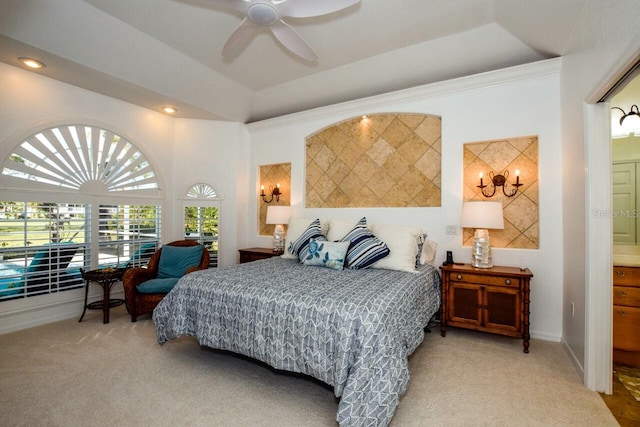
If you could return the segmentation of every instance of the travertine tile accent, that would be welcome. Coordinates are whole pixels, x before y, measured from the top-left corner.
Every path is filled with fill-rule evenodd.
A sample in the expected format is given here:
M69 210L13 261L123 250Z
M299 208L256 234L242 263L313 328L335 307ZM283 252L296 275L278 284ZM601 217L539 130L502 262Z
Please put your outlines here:
M326 128L306 138L306 207L313 208L362 207L416 207L441 205L441 121L439 117L420 114L375 114L370 116L353 118Z
M270 205L289 206L291 193L291 163L282 163L284 164L260 165L260 185L264 185L268 201L270 192L268 188L275 187L279 183L282 194L276 203L275 197L271 203L265 203L258 193L258 205L259 207L258 216L260 235L268 235L272 236L276 225L266 225L266 219L267 207Z
M463 201L470 201L474 200L483 201L501 201L503 205L503 210L505 230L490 230L491 243L492 247L534 249L539 247L538 167L538 136L531 136L500 140L465 144L463 161L464 169L464 178ZM509 174L507 181L512 184L516 181L515 170L520 170L520 181L523 185L519 189L517 194L510 198L505 196L502 192L502 188L497 188L494 197L486 198L478 187L480 171L484 173L484 184L490 184L489 172L496 174L504 174L507 170ZM475 229L463 229L463 245L471 246Z

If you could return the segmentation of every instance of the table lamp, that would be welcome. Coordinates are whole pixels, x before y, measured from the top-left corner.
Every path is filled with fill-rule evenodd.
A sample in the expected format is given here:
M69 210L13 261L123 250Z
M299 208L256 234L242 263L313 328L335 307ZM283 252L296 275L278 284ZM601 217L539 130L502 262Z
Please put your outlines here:
M462 216L462 228L474 228L476 229L472 246L471 257L471 263L474 267L481 268L492 268L492 260L489 233L488 229L504 229L504 223L502 207L501 202L470 201L463 203Z
M285 233L283 225L287 223L291 215L291 206L273 206L271 205L267 207L266 224L275 224L275 228L273 238L273 253L284 253L285 237Z

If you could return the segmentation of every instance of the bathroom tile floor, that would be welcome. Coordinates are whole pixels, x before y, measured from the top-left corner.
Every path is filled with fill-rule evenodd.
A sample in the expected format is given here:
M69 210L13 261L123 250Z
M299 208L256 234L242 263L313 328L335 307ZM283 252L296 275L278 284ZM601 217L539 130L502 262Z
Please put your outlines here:
M620 425L622 427L640 427L640 401L637 401L614 374L613 377L613 394L611 395L600 394L602 398Z

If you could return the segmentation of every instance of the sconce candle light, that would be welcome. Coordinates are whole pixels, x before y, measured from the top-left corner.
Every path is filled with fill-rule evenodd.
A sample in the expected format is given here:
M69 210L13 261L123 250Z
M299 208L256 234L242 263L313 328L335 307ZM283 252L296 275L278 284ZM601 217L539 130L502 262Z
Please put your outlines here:
M282 193L281 193L280 189L280 185L281 184L277 183L276 187L270 186L269 190L270 192L270 197L267 201L267 196L264 191L265 189L264 185L261 185L261 191L260 195L262 199L265 203L271 203L275 197L276 202L279 201L279 198Z
M503 194L507 197L513 197L517 192L519 187L523 185L520 181L520 171L515 169L516 181L514 184L510 184L507 180L510 171L506 170L503 174L494 174L493 170L489 174L491 184L486 186L483 182L483 172L479 173L480 183L477 187L481 189L483 196L489 198L495 195L496 187L502 187ZM511 187L508 191L507 187ZM486 191L485 188L489 188Z
M633 104L630 108L629 112L627 114L621 107L612 107L612 110L619 110L622 114L618 121L612 121L612 137L626 137L630 134L636 135L640 134L640 111L637 105ZM617 119L617 117L612 116L613 120Z

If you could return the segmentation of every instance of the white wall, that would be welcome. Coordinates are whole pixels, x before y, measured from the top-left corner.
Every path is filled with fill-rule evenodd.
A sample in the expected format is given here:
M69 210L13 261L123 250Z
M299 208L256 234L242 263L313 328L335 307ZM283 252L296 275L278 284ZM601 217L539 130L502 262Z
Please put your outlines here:
M248 136L244 125L234 122L218 122L198 120L177 120L175 133L174 184L176 191L174 200L183 199L188 189L196 183L206 183L212 186L221 200L219 238L221 252L219 256L219 265L228 265L237 263L238 236L244 235L246 212L245 205L249 193L247 189L248 177ZM183 230L180 223L181 213L181 206L178 202L174 207L177 221L174 228L173 240L181 239Z
M463 143L532 135L539 135L540 248L536 250L493 249L494 265L528 266L534 274L531 296L531 332L534 337L560 341L562 329L562 272L561 181L559 61L554 60L426 86L305 112L247 125L251 136L251 183L258 194L259 165L292 162L291 202L294 215L308 217L358 219L365 215L369 223L401 223L421 226L439 245L437 262L443 262L445 250L453 250L455 260L470 262L470 248L462 246L459 226L462 202ZM379 112L413 112L442 116L442 207L425 208L306 209L304 205L305 161L305 137L327 126L351 117ZM271 238L258 235L256 212L257 196L249 199L249 243L269 247ZM456 236L445 235L445 225L455 225L459 228Z
M222 250L221 264L236 263L238 243L237 236L246 235L244 218L247 190L248 136L244 125L228 122L212 122L193 120L180 120L44 77L32 72L0 63L0 161L4 161L14 147L38 130L61 123L94 124L114 131L129 140L142 151L151 163L160 183L161 193L158 203L163 204L163 242L182 238L180 200L191 185L204 182L214 186L223 197L220 230ZM81 315L83 293L81 289L57 294L3 302L0 306L0 333ZM7 180L0 175L0 198L12 198L12 192L7 187Z

